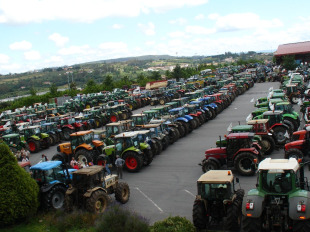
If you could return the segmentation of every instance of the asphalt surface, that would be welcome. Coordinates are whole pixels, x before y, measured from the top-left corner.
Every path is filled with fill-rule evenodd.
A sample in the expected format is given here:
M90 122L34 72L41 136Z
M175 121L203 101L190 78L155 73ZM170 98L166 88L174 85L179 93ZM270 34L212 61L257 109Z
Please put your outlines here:
M130 201L124 206L139 214L147 219L152 224L157 221L162 220L170 216L181 216L192 220L192 208L196 193L196 181L203 173L201 167L198 165L204 157L204 150L215 147L215 143L219 136L227 134L227 129L230 124L234 125L246 123L246 118L254 109L254 102L257 98L267 96L270 87L276 89L280 87L278 82L270 83L256 83L255 86L242 95L236 98L234 102L214 119L206 123L169 147L159 155L155 157L152 163L137 173L129 173L124 171L123 176L123 180L129 184L131 192ZM247 177L241 176L233 170L234 176L239 177L241 186L246 192L250 189L255 188L257 176ZM41 158L41 154L45 154L50 160L56 152L56 145L47 150L43 150L36 154L31 155L30 160L33 164L37 163ZM284 153L283 148L272 153L271 158L284 158ZM139 113L152 107L149 106L135 111L132 113Z

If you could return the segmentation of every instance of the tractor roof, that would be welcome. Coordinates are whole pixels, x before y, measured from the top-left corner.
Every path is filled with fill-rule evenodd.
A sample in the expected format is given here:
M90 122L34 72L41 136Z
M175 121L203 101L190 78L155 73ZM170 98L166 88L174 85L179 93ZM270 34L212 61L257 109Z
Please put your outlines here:
M251 120L247 121L248 126L249 125L262 124L268 123L267 122L270 120L268 119L257 119L255 120Z
M1 137L5 138L9 138L18 137L19 135L20 134L16 134L12 133L13 134L8 134Z
M227 139L243 139L251 137L254 137L255 134L250 132L243 132L241 133L231 133L226 136Z
M106 124L106 126L117 126L123 124L119 122L116 122L112 123Z
M239 130L245 131L249 131L253 129L253 126L251 125L237 125L233 127L232 126L232 131L241 131Z
M285 159L275 159L267 158L265 159L259 163L258 170L271 170L275 172L281 172L284 170L292 170L296 172L299 168L299 164L297 160L295 158Z
M137 114L134 114L130 116L132 117L136 117L145 116L145 114L141 113Z
M154 128L160 126L160 124L153 123L155 124L151 123L153 124L146 124L141 127L146 129L149 128Z
M279 115L283 114L283 111L267 111L262 114L264 115Z
M81 136L92 133L92 131L78 131L80 132L75 132L69 135L72 136Z
M30 168L32 170L41 170L46 171L44 170L49 170L58 166L62 164L62 162L60 161L45 161L47 162L42 162L35 165Z
M74 175L85 175L90 176L102 171L104 167L102 166L97 165L93 165L93 166L83 168L73 172Z
M197 182L200 183L221 184L234 181L233 180L233 175L231 170L211 170L207 172L200 177Z
M115 138L132 137L136 136L138 133L135 131L131 131L129 132L123 132L117 135L115 135Z
M146 134L150 132L149 130L141 130L137 131L134 131L138 133L136 134Z

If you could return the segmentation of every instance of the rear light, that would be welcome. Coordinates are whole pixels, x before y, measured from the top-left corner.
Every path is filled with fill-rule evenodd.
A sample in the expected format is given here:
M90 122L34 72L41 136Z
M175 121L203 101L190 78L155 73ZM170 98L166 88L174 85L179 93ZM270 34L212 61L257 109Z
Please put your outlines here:
M247 217L251 217L253 215L251 214L246 214Z
M247 202L246 205L246 210L253 210L254 208L254 203L252 202Z
M306 205L304 204L298 204L297 207L297 212L306 212Z
M303 216L298 217L303 220L306 219L306 218L307 217Z

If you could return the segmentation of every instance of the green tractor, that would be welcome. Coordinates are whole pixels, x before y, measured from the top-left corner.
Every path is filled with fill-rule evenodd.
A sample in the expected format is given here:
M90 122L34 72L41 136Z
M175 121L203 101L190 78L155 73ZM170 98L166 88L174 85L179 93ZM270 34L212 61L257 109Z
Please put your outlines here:
M20 129L21 140L28 142L29 150L31 153L35 153L39 151L40 149L45 148L49 148L52 143L52 142L48 134L44 133L41 133L40 126L31 126L27 127Z
M18 151L19 151L23 148L27 150L29 150L29 146L28 145L25 141L21 140L20 135L18 134L7 134L9 135L4 135L2 138L3 140L9 147L14 154Z
M307 163L301 164L294 158L286 159L275 159L267 158L260 163L258 167L258 176L256 188L249 191L243 200L242 211L243 216L242 223L242 231L246 232L273 231L294 231L303 232L310 231L310 211L309 207L310 203L310 193L307 179L304 175L304 165Z
M210 170L198 179L197 184L198 193L194 202L192 214L194 227L196 227L197 231L202 230L211 229L213 225L219 227L219 224L225 224L225 229L231 231L239 231L242 213L241 206L242 208L242 202L244 195L244 190L242 189L235 190L234 177L231 170ZM239 179L237 177L235 182L239 183Z

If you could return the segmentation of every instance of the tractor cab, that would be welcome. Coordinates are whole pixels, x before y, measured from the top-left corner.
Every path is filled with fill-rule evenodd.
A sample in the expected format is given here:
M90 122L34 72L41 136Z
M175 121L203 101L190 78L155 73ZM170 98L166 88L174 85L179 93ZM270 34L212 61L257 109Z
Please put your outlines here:
M147 124L149 120L148 119L146 114L140 113L142 114L134 114L131 116L134 123L137 127L141 127L142 125Z

